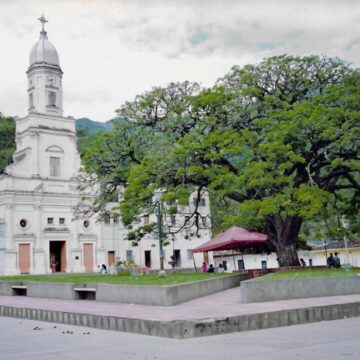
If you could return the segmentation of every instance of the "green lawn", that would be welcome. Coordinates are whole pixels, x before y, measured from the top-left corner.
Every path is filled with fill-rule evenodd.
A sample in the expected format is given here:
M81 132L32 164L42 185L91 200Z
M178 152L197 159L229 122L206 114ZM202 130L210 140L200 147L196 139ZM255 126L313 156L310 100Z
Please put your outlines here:
M0 277L0 281L27 281L50 282L82 283L100 283L117 284L140 285L172 285L192 282L211 279L223 276L227 276L231 274L217 273L209 273L195 272L193 273L168 273L165 277L161 278L156 274L140 275L134 277L127 273L120 273L119 275L97 274L67 274L61 275L57 274L45 275L26 275L14 276Z
M360 275L360 268L352 268L348 271L341 269L332 269L322 268L320 269L315 269L293 270L285 270L280 272L274 273L264 276L259 277L254 280L259 281L263 281L284 280L299 279L310 278L333 277L358 276L356 275Z

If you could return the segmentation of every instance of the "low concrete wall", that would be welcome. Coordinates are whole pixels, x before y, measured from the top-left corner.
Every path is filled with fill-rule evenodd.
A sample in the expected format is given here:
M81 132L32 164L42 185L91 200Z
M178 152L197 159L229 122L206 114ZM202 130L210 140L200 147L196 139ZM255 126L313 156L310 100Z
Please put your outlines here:
M27 296L31 297L50 298L54 298L71 300L75 299L75 294L73 290L75 284L67 283L61 283L37 282L33 282L25 281L24 283L27 287Z
M37 282L25 281L20 283L10 282L0 282L0 295L16 295L10 286L17 285L23 285L27 286L27 296L33 297L54 298L71 300L84 299L93 299L99 301L105 301L119 303L130 303L146 305L166 306L170 306L228 289L238 286L241 281L248 279L248 274L244 273L237 274L200 281L192 283L168 286L119 285L109 284L84 284ZM88 294L84 291L73 291L77 288L87 288L96 289Z
M96 300L103 301L149 305L164 306L171 306L200 297L235 287L240 285L240 281L248 279L248 274L242 273L229 276L220 277L212 279L200 281L195 283L167 286L149 286L97 284Z
M197 298L221 291L239 286L240 282L244 281L248 279L248 273L239 273L230 276L222 277L210 280L205 280L200 282L188 284L184 284L170 287L172 302L173 305L177 304Z
M247 303L271 301L278 300L316 297L348 295L353 294L360 294L360 276L355 276L353 277L320 278L308 279L302 279L270 281L263 281L249 280L241 283L241 303Z
M23 285L23 282L0 282L0 295L5 296L12 296L14 293L12 287L12 286Z
M45 321L101 329L126 332L171 338L183 339L204 336L224 334L228 333L263 329L316 322L334 320L360 316L360 302L351 303L337 304L324 306L283 310L227 317L189 320L176 320L164 321L129 318L88 314L49 310L18 307L12 307L0 305L0 316L23 318L34 320Z
M169 300L169 295L168 286L157 286L125 285L97 284L96 300L101 301L115 302L124 303L129 303L151 305L172 305Z

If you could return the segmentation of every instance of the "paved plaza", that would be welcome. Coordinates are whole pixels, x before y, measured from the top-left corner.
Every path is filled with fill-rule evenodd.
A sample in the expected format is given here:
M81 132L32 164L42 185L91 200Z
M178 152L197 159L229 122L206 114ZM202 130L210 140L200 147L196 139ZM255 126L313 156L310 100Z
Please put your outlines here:
M92 328L174 338L188 338L278 327L316 322L324 320L335 320L360 316L360 294L352 295L287 300L245 304L240 304L240 288L237 287L173 306L158 306L112 303L87 300L67 300L40 298L24 296L0 296L0 315L12 317L24 318L41 321L55 322L70 325L86 326Z
M291 359L302 360L327 360L333 357L339 360L358 360L360 356L359 340L360 318L320 322L316 323L214 336L179 340L110 331L21 319L0 317L0 359L13 360L83 360L115 359L140 360L196 360L200 359L215 360L249 359L254 360L287 360Z
M19 307L38 309L62 311L72 313L93 314L101 316L114 316L126 318L141 319L160 321L213 318L217 318L242 315L256 314L260 313L294 309L350 303L360 302L360 294L354 295L324 297L287 300L244 304L240 304L240 290L238 286L234 288L199 298L174 306L156 306L132 304L125 304L102 302L87 300L71 300L51 299L17 296L0 296L0 306Z

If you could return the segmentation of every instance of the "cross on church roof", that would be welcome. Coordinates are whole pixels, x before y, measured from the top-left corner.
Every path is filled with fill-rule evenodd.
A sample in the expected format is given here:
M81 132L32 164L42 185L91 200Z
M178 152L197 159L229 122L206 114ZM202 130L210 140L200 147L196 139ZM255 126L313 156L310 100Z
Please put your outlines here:
M45 23L49 21L43 16L45 15L43 15L39 18L38 19L42 24L42 31L39 33L44 37L45 37L47 33L45 30Z

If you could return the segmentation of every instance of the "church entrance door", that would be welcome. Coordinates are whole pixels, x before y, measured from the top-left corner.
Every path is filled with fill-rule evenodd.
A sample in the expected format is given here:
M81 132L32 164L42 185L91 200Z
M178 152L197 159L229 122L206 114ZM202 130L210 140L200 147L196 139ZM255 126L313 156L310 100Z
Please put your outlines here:
M151 268L151 251L146 250L144 253L145 257L145 266L149 268Z
M83 246L83 255L85 271L88 272L93 272L94 263L93 248L93 244L91 243L84 243Z
M50 264L50 268L52 272L66 272L66 241L50 241L49 244L49 251L50 259L49 257Z
M30 273L30 244L19 244L19 269L21 274L26 274Z

